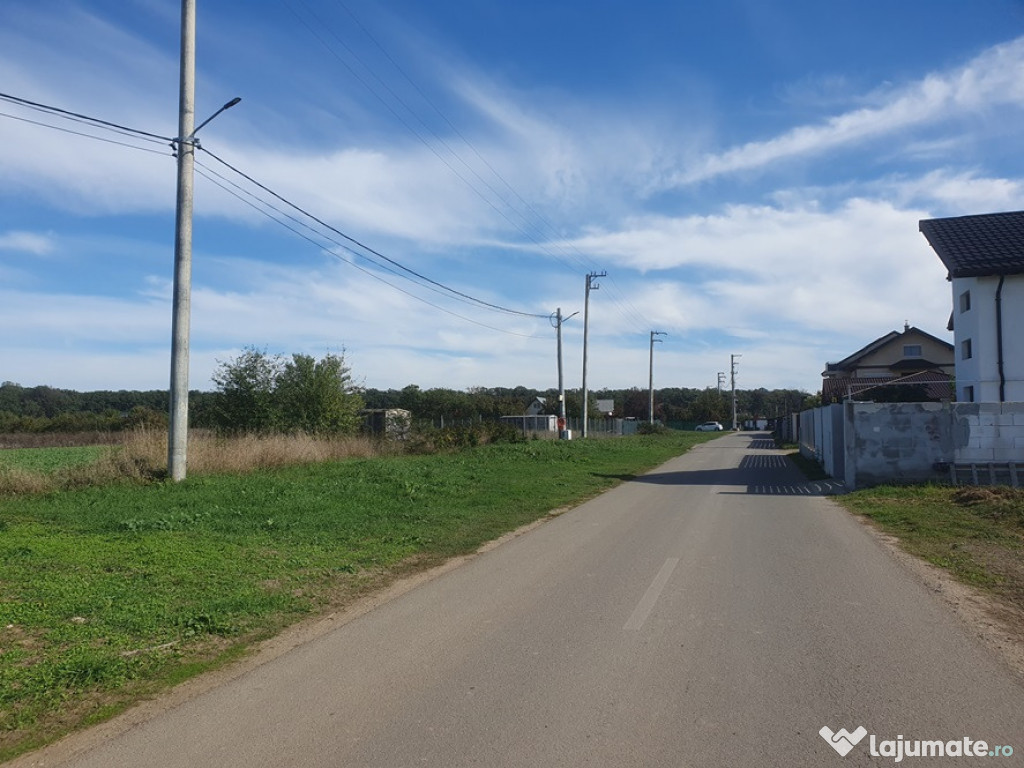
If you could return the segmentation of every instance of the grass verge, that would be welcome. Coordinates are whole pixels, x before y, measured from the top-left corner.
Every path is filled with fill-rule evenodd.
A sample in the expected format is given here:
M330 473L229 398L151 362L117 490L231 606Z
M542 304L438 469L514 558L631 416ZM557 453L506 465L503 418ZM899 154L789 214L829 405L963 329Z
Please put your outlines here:
M677 433L608 440L487 445L453 454L361 458L235 474L194 476L182 483L119 484L0 498L0 761L50 741L71 729L111 716L142 696L204 670L304 616L341 604L399 574L474 550L482 544L567 504L574 504L717 435Z
M836 497L836 501L852 511L870 519L885 532L898 538L904 549L949 572L960 581L985 590L1008 605L1024 610L1024 491L1008 488L927 486L882 486Z

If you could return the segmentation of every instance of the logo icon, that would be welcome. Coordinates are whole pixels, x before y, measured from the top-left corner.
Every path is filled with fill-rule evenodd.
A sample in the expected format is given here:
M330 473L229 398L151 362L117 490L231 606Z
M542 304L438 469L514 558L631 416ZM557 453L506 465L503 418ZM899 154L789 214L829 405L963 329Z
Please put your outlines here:
M834 733L827 725L820 729L819 733L839 755L846 756L867 734L867 730L862 726L853 731L852 733L843 728Z

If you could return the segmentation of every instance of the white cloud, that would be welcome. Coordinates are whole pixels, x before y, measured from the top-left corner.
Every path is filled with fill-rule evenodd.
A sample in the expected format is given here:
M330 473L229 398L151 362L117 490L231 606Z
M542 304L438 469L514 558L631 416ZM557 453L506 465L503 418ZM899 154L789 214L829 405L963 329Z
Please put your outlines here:
M407 149L382 146L378 148L348 149L319 154L304 154L235 148L233 154L243 158L232 163L315 215L342 230L350 229L360 233L380 233L426 243L447 243L472 239L494 216L483 201L445 168L440 160L424 146ZM230 201L220 209L226 213L238 207ZM297 213L275 201L275 205L285 208L291 215Z
M203 130L211 149L327 221L431 276L502 303L582 309L582 276L592 262L613 274L592 301L591 355L594 386L642 386L646 379L648 329L671 333L656 351L659 385L712 386L732 350L743 354L741 386L814 386L820 368L906 321L940 334L950 305L944 269L917 230L917 220L935 215L1024 207L1023 181L949 165L916 177L898 170L900 157L936 161L955 151L958 163L972 139L946 136L941 129L951 120L1013 119L1024 96L1024 38L990 49L959 68L859 97L858 108L683 164L709 123L698 104L692 123L670 126L672 111L586 102L571 93L499 84L464 61L445 84L465 135L493 168L530 202L528 208L459 139L450 142L495 192L438 144L432 144L475 189L468 187L431 150L394 126L373 134L365 125L386 125L377 114L351 133L327 130L343 123L342 112L327 108L313 139L297 118L280 103L306 97L272 92L274 119L260 124L241 108ZM346 347L356 374L370 386L554 385L554 331L545 323L476 311L390 277L396 284L479 322L542 338L503 335L418 302L338 261L273 254L252 234L253 224L280 233L237 199L198 180L196 214L210 235L204 246L222 253L252 253L253 260L226 260L197 279L193 293L193 386L207 388L215 361L250 343L275 351L318 354ZM170 291L165 278L139 282L118 299L60 294L57 277L35 272L27 285L52 291L1 295L0 322L20 330L0 353L23 381L60 384L82 371L75 387L166 386ZM47 40L0 27L0 77L12 91L141 127L172 131L177 61L169 53L83 12L63 16L38 11L34 23L48 30ZM174 161L0 119L0 179L8 193L42 198L58 209L88 214L74 223L85 232L93 215L173 210ZM696 202L684 189L654 200L653 192L796 158L839 154L837 150L893 136L872 160L891 175L874 181L848 181L836 172L826 188L740 189L731 202L709 196ZM0 249L45 256L58 240L14 221L0 238ZM807 80L789 95L817 105L851 104L850 84L841 77L832 82ZM157 268L152 252L145 261L141 241L169 236L169 231L138 234L139 219L93 219L109 232L125 225L135 272ZM582 317L566 325L566 380L578 380ZM60 251L67 264L85 264L81 248L58 226ZM503 255L522 260L501 273L515 280L492 288ZM509 199L512 224L480 197ZM96 40L82 53L70 53L80 43L75 24ZM585 235L552 242L552 229L576 234L590 223ZM60 349L58 365L36 351ZM681 214L690 204L709 214ZM292 131L284 140L267 125ZM295 238L298 254L312 248ZM531 235L550 246L534 249Z
M940 215L960 215L1024 209L1024 181L1019 179L984 177L973 172L953 173L943 170L937 170L920 177L911 179L885 180L877 186L885 189L891 199L906 201L918 201L940 208Z
M753 170L784 159L815 155L837 148L892 134L907 128L933 122L1003 104L1019 105L1024 99L1024 37L987 50L960 68L943 73L933 73L908 86L879 94L879 106L864 107L835 116L820 124L796 127L774 138L751 142L719 153L706 156L692 167L671 174L666 182L667 187L691 184L738 171Z
M0 326L19 329L17 334L11 334L4 346L23 348L37 345L58 348L94 344L102 346L115 346L126 343L153 343L162 337L169 323L169 305L146 299L115 298L111 297L52 293L0 291Z
M0 234L0 250L5 250L32 254L38 256L46 255L53 251L54 245L52 236L30 232L18 231L10 231Z
M900 208L886 201L854 198L831 210L801 204L794 207L732 206L715 215L682 217L649 216L636 218L620 231L594 234L574 244L581 250L602 255L607 261L650 273L642 280L631 281L629 287L647 318L670 331L727 333L734 337L752 338L751 331L763 331L764 336L837 334L870 340L907 321L922 327L941 328L948 313L948 288L941 263L918 232L918 220L929 217L925 210Z

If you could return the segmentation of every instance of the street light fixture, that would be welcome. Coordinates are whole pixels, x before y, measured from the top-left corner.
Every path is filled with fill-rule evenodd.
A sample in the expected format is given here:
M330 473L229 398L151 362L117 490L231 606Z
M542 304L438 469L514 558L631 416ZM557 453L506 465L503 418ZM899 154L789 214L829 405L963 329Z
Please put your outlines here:
M192 132L190 137L195 144L195 135L198 131L226 110L236 105L241 101L241 97L236 97L225 104L197 127Z

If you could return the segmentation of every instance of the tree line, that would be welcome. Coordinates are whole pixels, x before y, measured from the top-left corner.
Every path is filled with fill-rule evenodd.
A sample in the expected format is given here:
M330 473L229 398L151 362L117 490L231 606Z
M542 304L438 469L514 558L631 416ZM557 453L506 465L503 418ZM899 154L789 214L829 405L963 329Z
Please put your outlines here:
M538 390L526 387L477 387L466 390L421 387L411 384L401 389L376 389L357 386L343 356L329 354L319 359L307 355L275 356L251 346L234 358L220 364L213 376L214 390L190 392L190 424L195 427L237 432L300 431L311 433L349 433L359 429L362 409L400 408L412 412L414 420L463 422L493 420L506 415L521 415L537 397L544 399L543 413L559 414L557 389ZM78 392L44 386L24 387L9 381L0 384L0 432L47 432L114 431L143 426L166 427L169 398L167 390ZM729 422L732 411L731 394L714 389L663 388L655 390L655 418L669 425L688 426L710 420ZM740 419L778 417L818 403L816 397L799 390L737 389L737 411ZM613 417L648 420L648 389L597 389L588 394L588 415L598 418L597 400L614 400ZM566 391L566 411L571 418L581 413L579 391Z
M525 387L505 388L475 388L464 391L445 389L422 389L414 384L399 390L363 390L363 396L368 408L402 408L411 411L416 417L436 420L440 418L495 418L506 415L520 415L535 398L543 398L545 402L542 413L557 414L559 409L557 389L538 390ZM698 423L710 420L724 421L732 417L731 393L715 389L677 388L654 389L655 419L667 423ZM737 412L744 418L773 418L817 404L817 397L800 390L758 388L750 390L737 390ZM606 399L614 402L613 417L645 420L649 419L649 390L637 388L623 389L599 389L588 392L588 416L598 417L597 401ZM566 391L566 410L569 417L581 416L581 400L579 391Z

